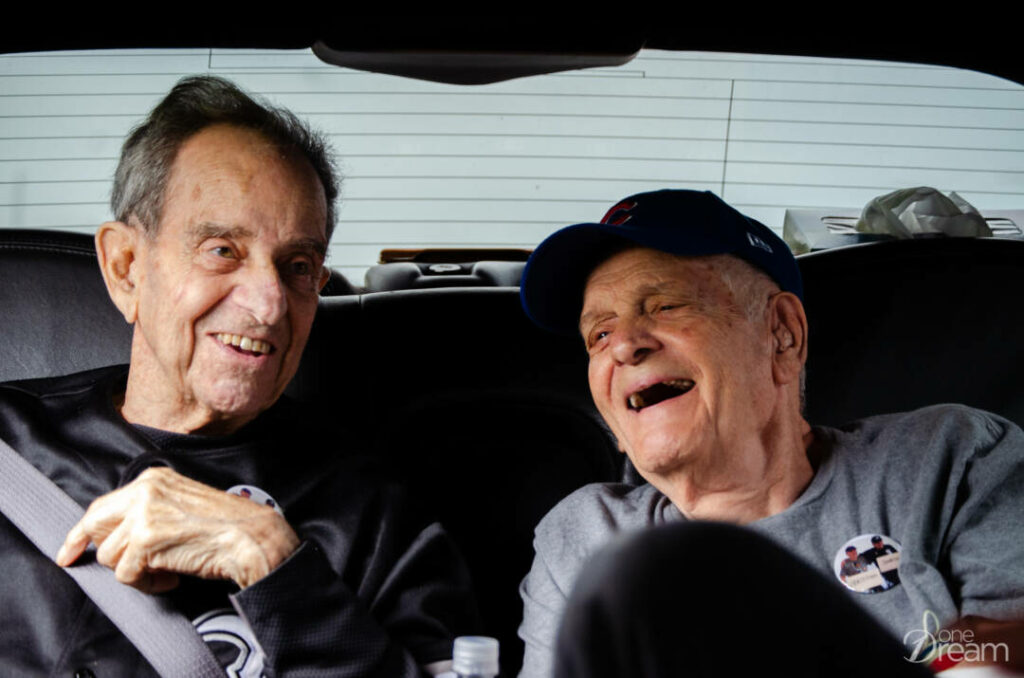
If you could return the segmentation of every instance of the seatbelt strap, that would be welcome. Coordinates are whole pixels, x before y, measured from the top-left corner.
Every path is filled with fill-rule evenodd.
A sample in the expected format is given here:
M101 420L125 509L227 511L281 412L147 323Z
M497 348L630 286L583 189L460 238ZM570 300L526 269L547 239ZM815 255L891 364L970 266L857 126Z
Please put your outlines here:
M94 561L69 567L65 571L133 644L163 678L224 678L225 673L188 619L171 607L166 599L141 592L117 581L112 571ZM53 482L0 439L0 511L48 557L54 559L68 532L84 515L83 509Z

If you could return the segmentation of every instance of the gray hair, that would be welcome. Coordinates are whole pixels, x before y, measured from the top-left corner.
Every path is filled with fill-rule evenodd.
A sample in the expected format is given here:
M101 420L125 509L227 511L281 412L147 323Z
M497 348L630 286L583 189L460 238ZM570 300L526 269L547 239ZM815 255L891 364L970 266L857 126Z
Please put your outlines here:
M738 311L751 321L765 320L768 309L768 301L772 295L780 291L779 285L767 274L740 258L730 255L712 255L705 258L714 262L715 271L719 274L732 295Z
M134 128L123 145L111 195L111 207L116 219L126 223L134 215L149 236L155 236L161 218L167 183L173 163L182 144L203 129L216 124L226 124L253 130L284 151L297 152L308 160L323 185L326 201L326 236L330 239L335 223L335 203L338 193L338 180L330 148L325 138L288 110L255 100L228 80L211 76L195 76L181 79L140 125Z
M779 285L767 274L740 258L730 255L715 255L707 258L714 260L716 270L731 293L736 305L736 309L752 322L767 322L768 302L771 296L780 291ZM806 365L799 376L799 398L801 413L806 409Z

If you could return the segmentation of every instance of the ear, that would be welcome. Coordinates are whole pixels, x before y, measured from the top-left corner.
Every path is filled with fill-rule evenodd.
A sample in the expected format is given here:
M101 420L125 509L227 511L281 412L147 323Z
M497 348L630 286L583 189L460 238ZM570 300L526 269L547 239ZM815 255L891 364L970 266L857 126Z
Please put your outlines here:
M772 297L770 304L770 319L773 342L773 376L777 384L786 384L798 381L807 356L807 319L802 303L798 297L788 292L780 292Z
M329 280L331 276L331 270L326 266L324 266L321 273L321 277L318 286L318 292L322 290Z
M128 323L133 325L137 317L138 297L137 281L139 240L143 237L139 229L122 222L106 222L99 227L95 236L95 244L100 267L109 295Z

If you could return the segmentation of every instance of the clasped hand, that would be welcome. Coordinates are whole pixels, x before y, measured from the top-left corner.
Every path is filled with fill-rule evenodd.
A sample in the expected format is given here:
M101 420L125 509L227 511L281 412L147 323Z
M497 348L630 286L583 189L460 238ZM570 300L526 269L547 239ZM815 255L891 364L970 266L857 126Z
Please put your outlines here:
M55 559L58 565L66 567L79 558L91 542L97 546L96 558L99 563L114 570L119 581L148 593L160 593L177 587L179 573L207 579L228 579L244 588L264 577L289 556L299 545L298 537L282 516L269 507L189 479L166 467L155 467L146 470L129 484L94 500L82 518L69 532Z

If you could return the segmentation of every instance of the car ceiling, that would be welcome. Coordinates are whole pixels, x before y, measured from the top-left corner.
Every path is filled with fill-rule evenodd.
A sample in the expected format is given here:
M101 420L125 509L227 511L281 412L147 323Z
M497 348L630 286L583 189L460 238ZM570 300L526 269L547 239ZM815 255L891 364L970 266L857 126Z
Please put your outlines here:
M871 14L867 9L834 9L802 12L795 9L752 15L749 10L729 7L689 9L676 15L641 19L626 15L573 20L521 15L362 17L338 12L318 17L208 18L166 16L131 23L83 14L78 21L69 17L60 28L24 30L33 22L11 21L0 31L0 52L44 51L70 49L194 47L296 49L314 47L314 51L340 54L335 64L439 81L473 84L559 70L624 63L641 48L872 59L953 66L986 72L1024 84L1024 61L1016 47L1021 40L997 14L977 11L959 17L928 9Z

